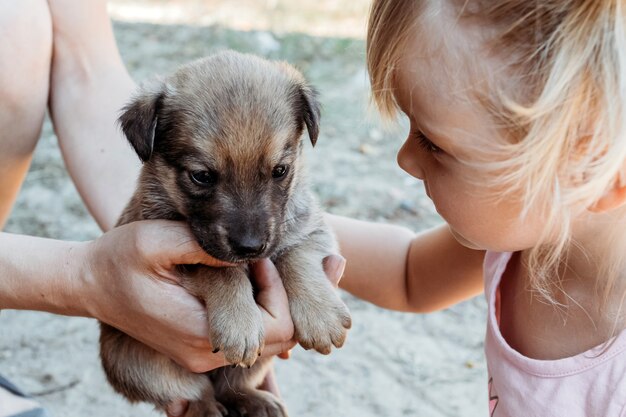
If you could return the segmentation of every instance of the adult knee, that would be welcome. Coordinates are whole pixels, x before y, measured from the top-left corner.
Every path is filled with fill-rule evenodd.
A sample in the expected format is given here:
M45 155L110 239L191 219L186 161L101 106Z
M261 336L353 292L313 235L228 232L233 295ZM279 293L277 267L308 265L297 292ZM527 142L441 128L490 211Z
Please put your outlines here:
M52 44L52 25L46 0L25 0L15 1L0 1L0 37L6 41L0 44L0 124L11 124L11 131L25 137L33 136L31 132L39 130L44 117L48 98ZM27 148L33 147L35 143L24 143ZM37 137L29 138L28 142L36 141Z

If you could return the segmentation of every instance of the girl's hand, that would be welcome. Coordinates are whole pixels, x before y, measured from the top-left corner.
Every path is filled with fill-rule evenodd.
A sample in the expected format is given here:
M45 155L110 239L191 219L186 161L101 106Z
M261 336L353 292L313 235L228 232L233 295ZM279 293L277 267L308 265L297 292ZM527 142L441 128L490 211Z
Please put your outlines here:
M227 364L222 354L213 354L210 343L206 313L202 303L180 286L175 267L179 264L204 264L212 266L226 266L230 265L211 257L202 250L186 226L182 223L166 221L145 221L128 224L112 230L96 240L85 245L83 270L80 275L82 284L77 292L82 298L85 308L90 315L117 328L171 358L182 366L194 372L204 372ZM282 283L278 277L260 274L264 276L259 281L259 305L265 318L266 341L263 356L275 355L292 348L293 329L286 296Z

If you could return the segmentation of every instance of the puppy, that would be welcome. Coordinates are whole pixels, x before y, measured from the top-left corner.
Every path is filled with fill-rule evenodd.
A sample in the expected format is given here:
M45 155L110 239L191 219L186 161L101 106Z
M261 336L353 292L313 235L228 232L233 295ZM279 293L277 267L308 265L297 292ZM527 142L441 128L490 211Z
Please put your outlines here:
M189 372L161 354L116 329L101 322L101 360L109 381L116 390L132 401L149 401L161 409L175 399L190 400L188 416L218 417L224 414L271 417L288 415L279 398L257 388L266 375L269 359L260 359L264 337L262 317L253 297L253 287L249 278L248 263L264 257L271 258L280 272L288 297L297 340L305 348L328 354L332 346L341 347L351 323L349 312L334 291L322 268L323 258L337 251L336 243L305 183L301 154L304 128L314 146L319 134L319 106L315 94L298 71L288 65L234 52L224 52L186 65L155 86L142 90L124 110L120 120L123 132L143 163L137 190L121 216L118 225L145 219L165 219L186 221L201 247L213 257L238 264L228 268L184 267L182 285L206 304L212 346L224 353L226 360L241 367L223 368L202 375Z

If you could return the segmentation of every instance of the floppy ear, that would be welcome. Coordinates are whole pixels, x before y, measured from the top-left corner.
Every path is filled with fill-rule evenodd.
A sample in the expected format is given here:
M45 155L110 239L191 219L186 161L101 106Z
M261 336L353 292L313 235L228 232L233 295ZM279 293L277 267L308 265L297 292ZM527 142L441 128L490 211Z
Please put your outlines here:
M319 135L320 107L320 104L318 100L318 94L316 90L307 85L302 85L299 87L300 93L300 110L309 135L310 141L314 147L316 143Z
M134 149L142 162L148 161L151 157L154 145L155 135L158 119L158 114L164 94L162 87L150 90L144 89L132 99L133 100L122 109L122 113L118 120L127 139Z

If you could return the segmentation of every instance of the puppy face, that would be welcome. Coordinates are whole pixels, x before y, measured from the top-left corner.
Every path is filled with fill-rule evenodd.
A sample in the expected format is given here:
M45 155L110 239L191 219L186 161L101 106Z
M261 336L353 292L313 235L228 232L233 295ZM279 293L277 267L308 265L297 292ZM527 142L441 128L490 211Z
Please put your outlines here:
M226 52L189 64L155 87L145 90L126 107L120 121L124 133L144 163L140 185L147 217L185 219L203 249L216 258L232 262L245 261L268 256L276 246L282 226L290 220L289 203L301 179L301 137L305 126L314 145L318 135L319 107L314 93L298 72L286 64L274 63L253 56Z

